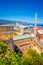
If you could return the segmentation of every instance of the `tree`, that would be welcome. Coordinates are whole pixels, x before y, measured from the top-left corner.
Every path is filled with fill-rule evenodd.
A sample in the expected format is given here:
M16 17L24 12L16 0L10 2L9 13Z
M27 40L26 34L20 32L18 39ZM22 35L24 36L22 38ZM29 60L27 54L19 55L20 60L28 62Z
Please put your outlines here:
M6 43L2 42L0 42L0 57L5 56L3 55L8 55L10 53L10 49L8 47Z
M6 44L2 42L0 42L0 65L43 65L43 54L42 52L40 56L35 50L29 49L27 53L27 56L23 57L23 56L20 55L22 54L18 52L18 54L15 52L10 51L10 50L7 45L8 44Z
M15 52L10 51L10 50L7 45L8 44L6 44L2 42L0 42L0 65L20 65L21 59L20 55L22 54L18 53L18 54Z
M32 50L31 48L28 52L28 54L33 60L32 61L32 65L43 65L43 63L41 57L36 51L37 50Z

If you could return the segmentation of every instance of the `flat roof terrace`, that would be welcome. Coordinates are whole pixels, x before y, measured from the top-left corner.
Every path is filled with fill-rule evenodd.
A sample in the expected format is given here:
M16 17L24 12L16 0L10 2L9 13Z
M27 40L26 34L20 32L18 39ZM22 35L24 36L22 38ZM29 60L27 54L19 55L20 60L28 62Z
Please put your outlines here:
M29 38L35 37L30 34L24 34L26 35L21 35L13 36L13 40L17 40Z

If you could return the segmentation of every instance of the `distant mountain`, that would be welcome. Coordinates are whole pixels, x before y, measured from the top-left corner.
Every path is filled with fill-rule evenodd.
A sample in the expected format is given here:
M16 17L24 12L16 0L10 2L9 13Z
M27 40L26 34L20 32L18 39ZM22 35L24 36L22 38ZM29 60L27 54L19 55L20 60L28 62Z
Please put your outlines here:
M0 22L0 24L6 24L11 23L15 23L15 21L13 21L1 19Z
M19 23L24 25L28 25L32 24L27 22L15 21L5 20L1 19L0 22L0 24L6 24L13 23L14 24Z
M19 23L20 24L30 26L28 25L33 26L35 26L33 25L35 24L26 22L16 21L12 21L8 20L0 19L0 25L3 24L10 24L8 23L14 24ZM37 26L42 26L43 28L43 24L37 24Z

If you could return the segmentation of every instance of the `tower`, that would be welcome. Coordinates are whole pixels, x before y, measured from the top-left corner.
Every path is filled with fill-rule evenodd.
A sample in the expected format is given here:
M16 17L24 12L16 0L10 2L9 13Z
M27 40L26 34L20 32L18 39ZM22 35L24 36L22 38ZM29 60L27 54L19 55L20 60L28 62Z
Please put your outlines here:
M34 23L35 21L35 28L37 25L37 13L35 13L35 18Z
M33 27L35 38L37 34L37 13L35 13L34 24L34 29Z

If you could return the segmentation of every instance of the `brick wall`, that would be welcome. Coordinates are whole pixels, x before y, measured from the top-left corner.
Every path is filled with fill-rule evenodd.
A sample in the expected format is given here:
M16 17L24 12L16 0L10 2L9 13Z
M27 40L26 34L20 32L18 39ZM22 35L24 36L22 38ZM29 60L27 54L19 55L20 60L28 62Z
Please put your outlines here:
M14 44L19 47L19 48L23 53L23 54L28 51L28 49L31 47L32 43L32 39L34 38L26 38L28 39L23 39L14 41Z

